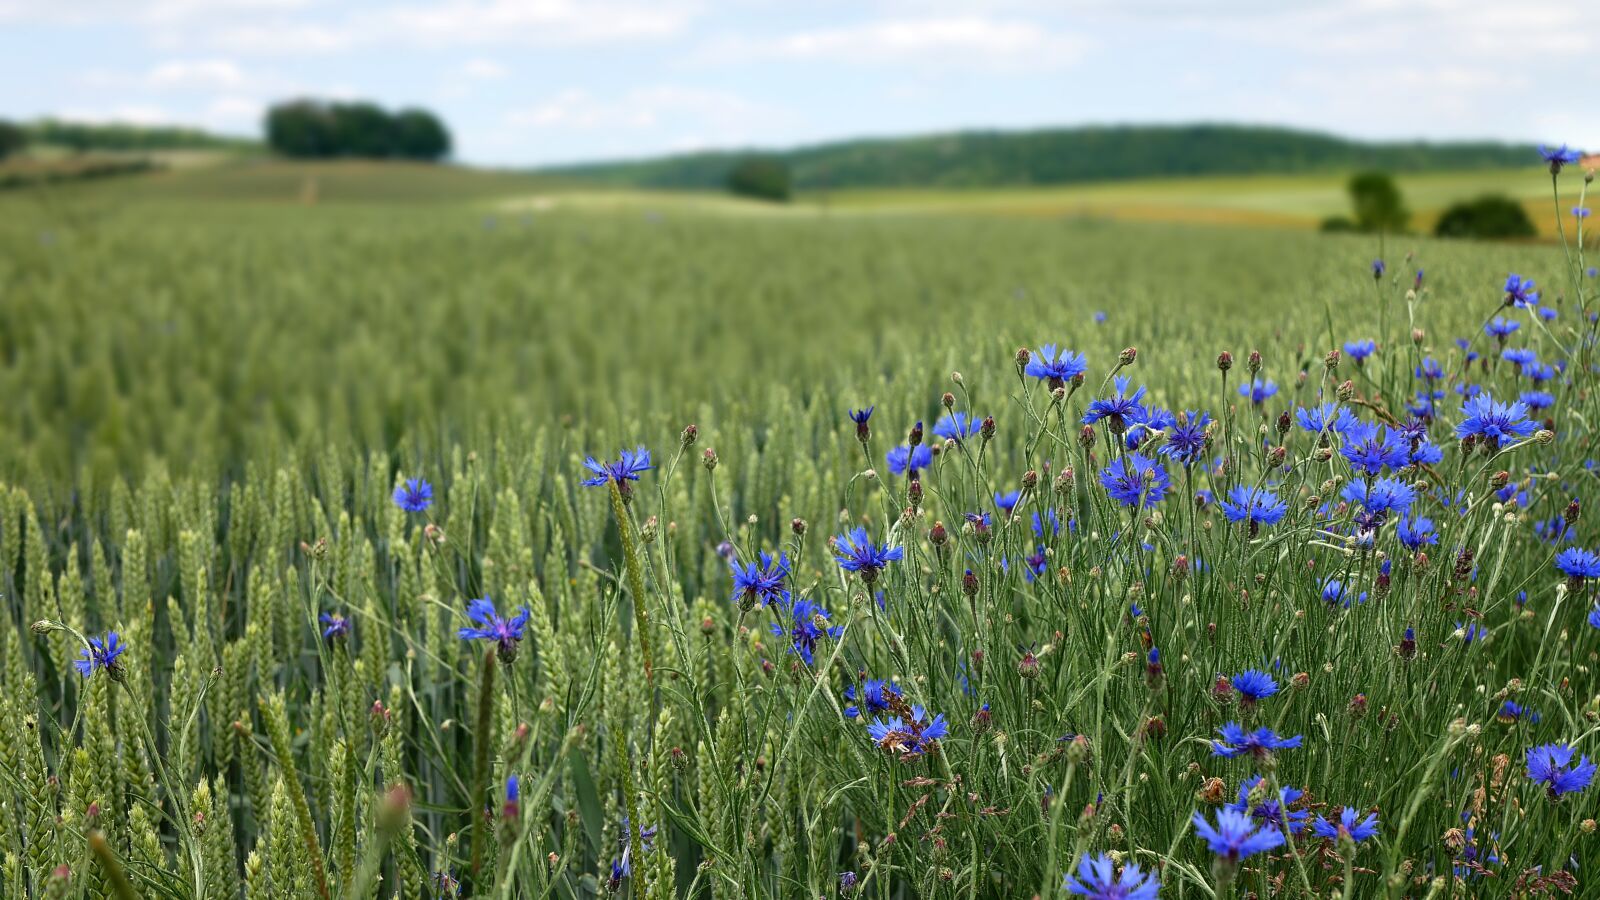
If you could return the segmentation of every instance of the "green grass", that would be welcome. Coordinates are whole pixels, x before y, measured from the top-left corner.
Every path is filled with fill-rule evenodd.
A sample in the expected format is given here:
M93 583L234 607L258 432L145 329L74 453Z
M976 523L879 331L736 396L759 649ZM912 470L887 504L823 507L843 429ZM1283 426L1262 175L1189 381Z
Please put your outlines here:
M988 214L978 206L724 214L745 207L697 198L575 193L510 174L262 164L0 198L0 847L0 896L108 896L122 875L146 898L351 896L432 896L430 872L458 878L475 897L598 897L627 844L634 897L835 896L845 870L868 898L1053 896L1080 855L1107 852L1159 875L1165 897L1494 895L1594 889L1596 787L1553 801L1522 773L1529 747L1559 741L1595 757L1600 632L1587 623L1594 582L1564 583L1539 532L1580 497L1576 544L1596 544L1587 284L1559 248L1389 239L1385 277L1370 275L1376 240L1291 229ZM1359 506L1336 498L1365 479L1282 412L1344 394L1365 422L1403 414L1430 356L1446 371L1431 434L1443 461L1395 472L1440 536L1419 555L1385 521L1367 549L1348 540ZM1545 325L1523 310L1512 344L1567 363L1539 425L1555 433L1490 455L1455 440L1463 384L1507 398L1534 386L1507 363L1466 365L1456 337L1496 358L1480 327L1501 305L1508 271L1535 278L1560 317ZM1302 837L1224 878L1192 826L1259 772L1307 793L1294 809L1315 818L1347 805L1379 814L1382 832L1346 858L1338 842ZM1100 475L1131 453L1109 422L1081 423L1116 373L1148 387L1147 404L1211 413L1210 445L1192 469L1161 455L1172 491L1141 510L1110 500ZM950 726L933 753L891 753L842 711L863 678L887 679ZM726 556L750 562L787 553L786 589L830 611L808 661L790 648L812 615L737 603ZM931 430L946 408L996 419L995 435L944 444L914 490L885 457L920 421ZM1016 350L1048 342L1084 353L1087 380L1061 390L1018 373ZM1286 503L1285 518L1252 534L1195 494L1265 487ZM1269 761L1217 757L1208 743L1229 720L1304 738ZM856 525L905 554L871 581L840 569L830 538ZM627 498L581 484L586 460L643 445L654 455ZM458 638L471 600L529 613L508 653ZM1282 689L1253 708L1213 697L1217 679L1264 666ZM74 672L84 637L116 630L129 646L116 671ZM1257 408L1239 394L1253 349L1278 391ZM434 485L431 507L407 514L390 501L397 484L420 476ZM1315 204L1286 185L1256 201L1213 186L1208 204ZM1364 365L1324 366L1328 350L1367 337L1380 348ZM1321 599L1330 576L1368 599L1345 608ZM1513 506L1491 492L1500 471L1526 496ZM293 196L310 171L322 181L315 206ZM348 635L324 640L321 613L348 620ZM845 412L874 405L866 443ZM1036 538L1033 511L1073 524ZM648 847L621 827L623 817L656 829ZM1541 714L1499 722L1507 698ZM1011 521L994 495L1026 490Z

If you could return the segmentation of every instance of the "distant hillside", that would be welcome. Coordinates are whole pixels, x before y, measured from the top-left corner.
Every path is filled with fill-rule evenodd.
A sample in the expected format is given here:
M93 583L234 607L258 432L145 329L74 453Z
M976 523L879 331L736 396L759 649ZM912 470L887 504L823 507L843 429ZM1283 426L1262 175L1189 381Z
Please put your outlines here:
M30 144L81 151L228 150L259 148L260 142L250 139L218 135L189 127L114 123L97 124L45 119L23 125Z
M1315 172L1373 168L1402 172L1499 167L1526 164L1534 158L1532 146L1484 142L1361 142L1318 133L1266 127L1203 124L1174 126L1102 126L1025 131L974 131L914 137L845 141L778 151L715 151L633 161L567 166L548 170L604 183L653 188L722 188L733 165L755 154L787 160L797 189L860 187L982 187L1053 184L1169 176Z

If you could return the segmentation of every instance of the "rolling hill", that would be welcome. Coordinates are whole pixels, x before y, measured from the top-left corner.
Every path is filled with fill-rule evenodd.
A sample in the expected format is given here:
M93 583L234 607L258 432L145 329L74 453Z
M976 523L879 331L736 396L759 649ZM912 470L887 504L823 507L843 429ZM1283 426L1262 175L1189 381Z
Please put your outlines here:
M1409 172L1494 168L1525 164L1532 156L1532 146L1490 142L1363 142L1320 133L1270 127L1212 124L1165 126L1098 126L1020 131L972 131L912 137L853 140L774 151L746 150L712 151L640 160L555 167L544 171L614 185L676 189L721 188L732 165L753 155L775 156L789 163L796 189L921 187L964 188L1049 185L1170 176L1315 173L1370 168Z

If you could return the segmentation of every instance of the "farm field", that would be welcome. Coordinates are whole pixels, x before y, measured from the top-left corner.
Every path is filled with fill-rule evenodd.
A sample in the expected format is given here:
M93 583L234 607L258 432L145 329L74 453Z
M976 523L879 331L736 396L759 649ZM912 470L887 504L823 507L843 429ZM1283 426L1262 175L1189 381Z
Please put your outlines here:
M1316 234L1306 226L1345 209L1341 180L1324 177L1135 182L1022 192L842 192L785 210L701 196L594 191L516 173L253 161L0 196L0 864L4 897L1029 897L1528 897L1595 893L1600 620L1596 607L1592 255L1577 242L1517 245ZM1418 216L1490 189L1524 200L1554 232L1548 172L1528 169L1399 179ZM1575 203L1582 173L1565 172L1561 215Z

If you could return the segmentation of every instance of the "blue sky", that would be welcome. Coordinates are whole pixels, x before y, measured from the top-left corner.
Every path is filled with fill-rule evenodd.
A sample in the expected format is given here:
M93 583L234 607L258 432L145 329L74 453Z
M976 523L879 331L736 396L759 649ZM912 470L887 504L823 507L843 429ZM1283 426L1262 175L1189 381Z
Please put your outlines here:
M529 165L729 146L783 146L852 136L1114 122L1226 121L1283 124L1370 138L1555 140L1600 147L1600 122L1583 104L1594 91L1595 28L1578 3L1532 0L1511 3L1456 0L1212 0L1055 0L882 0L779 2L764 0L400 0L391 3L277 0L0 0L0 117L171 122L254 135L266 104L289 96L356 97L434 108L453 128L459 159L486 164Z

